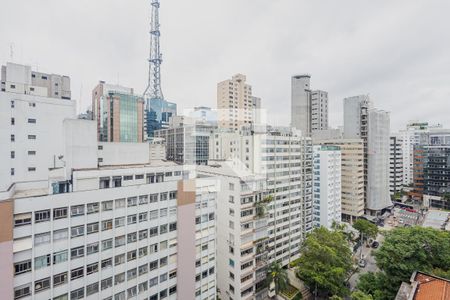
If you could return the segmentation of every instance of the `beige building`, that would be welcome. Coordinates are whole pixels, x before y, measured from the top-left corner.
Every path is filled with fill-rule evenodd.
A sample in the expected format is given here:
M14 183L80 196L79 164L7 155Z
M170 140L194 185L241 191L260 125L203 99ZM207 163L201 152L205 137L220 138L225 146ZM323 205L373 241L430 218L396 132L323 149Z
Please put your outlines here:
M332 145L340 146L341 152L341 201L342 220L351 222L364 214L364 150L363 141L360 139L331 139L329 140L315 140L313 144Z
M254 123L253 116L253 104L252 87L246 83L246 76L241 74L236 74L230 79L218 83L217 90L217 107L219 111L218 116L219 118L218 123L220 128L228 128L234 130L239 130L242 125L248 125Z

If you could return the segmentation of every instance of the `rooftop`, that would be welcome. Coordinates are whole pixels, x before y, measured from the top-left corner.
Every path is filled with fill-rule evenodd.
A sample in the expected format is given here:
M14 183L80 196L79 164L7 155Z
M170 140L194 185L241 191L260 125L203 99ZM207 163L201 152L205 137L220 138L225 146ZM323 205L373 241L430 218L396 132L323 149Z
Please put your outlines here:
M427 274L420 272L414 272L411 278L411 284L403 283L402 284L396 297L395 300L441 300L450 299L450 280Z

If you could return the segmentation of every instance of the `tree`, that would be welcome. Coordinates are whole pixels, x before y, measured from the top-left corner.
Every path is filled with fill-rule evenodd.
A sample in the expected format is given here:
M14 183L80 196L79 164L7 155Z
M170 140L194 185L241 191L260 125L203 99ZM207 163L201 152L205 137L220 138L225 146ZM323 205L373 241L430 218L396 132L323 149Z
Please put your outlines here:
M351 251L343 233L337 230L331 231L321 226L308 235L301 248L301 256L296 262L297 272L297 276L305 282L310 287L311 291L326 293L328 295L332 295L343 296L348 294L348 289L345 285L353 268Z
M449 278L450 280L450 273L444 270L450 270L450 232L438 230L430 228L416 227L407 227L403 228L398 228L386 233L385 240L381 247L375 253L376 263L382 272L365 274L359 278L358 289L368 294L372 295L375 300L384 299L394 299L397 291L402 282L409 282L411 275L414 271L419 271Z
M277 295L281 290L282 290L286 289L288 285L288 277L286 269L282 268L282 267L278 262L274 262L269 266L268 273L268 281L269 283L273 281L275 285L275 291Z
M360 236L363 235L365 239L371 238L375 239L378 233L378 227L374 224L364 219L359 219L354 222L353 227L360 232Z
M354 300L373 300L373 297L370 295L364 293L364 292L357 290L358 291L354 291L351 295L351 299Z

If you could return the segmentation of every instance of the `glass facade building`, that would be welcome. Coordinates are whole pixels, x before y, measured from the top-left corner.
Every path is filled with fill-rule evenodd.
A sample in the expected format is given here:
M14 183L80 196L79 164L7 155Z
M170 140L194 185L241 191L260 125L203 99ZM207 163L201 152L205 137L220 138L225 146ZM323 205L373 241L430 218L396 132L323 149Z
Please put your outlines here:
M155 134L155 130L163 129L168 127L169 121L171 117L177 115L177 104L175 103L169 102L163 99L147 99L146 118L146 134L148 140L152 140Z

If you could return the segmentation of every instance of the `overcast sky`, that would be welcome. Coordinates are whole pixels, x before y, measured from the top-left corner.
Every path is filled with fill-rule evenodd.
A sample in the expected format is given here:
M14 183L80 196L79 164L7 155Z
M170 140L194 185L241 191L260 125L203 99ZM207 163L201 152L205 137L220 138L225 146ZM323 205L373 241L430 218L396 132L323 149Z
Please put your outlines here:
M290 76L299 73L311 73L311 87L329 92L331 126L342 125L342 98L359 94L369 94L377 107L391 112L391 126L393 130L403 128L408 120L420 120L450 125L450 1L428 0L419 1L365 0L343 1L270 0L161 0L162 48L164 62L162 68L164 98L179 104L179 111L199 105L216 106L216 83L238 73L246 74L255 95L263 98L263 106L270 111L270 121L277 125L287 125L290 120ZM143 93L147 80L149 37L150 0L0 0L0 63L10 61L12 45L14 62L28 64L41 71L69 75L72 80L72 96L81 102L78 106L83 109L90 105L92 88L101 80L133 87L139 93Z

